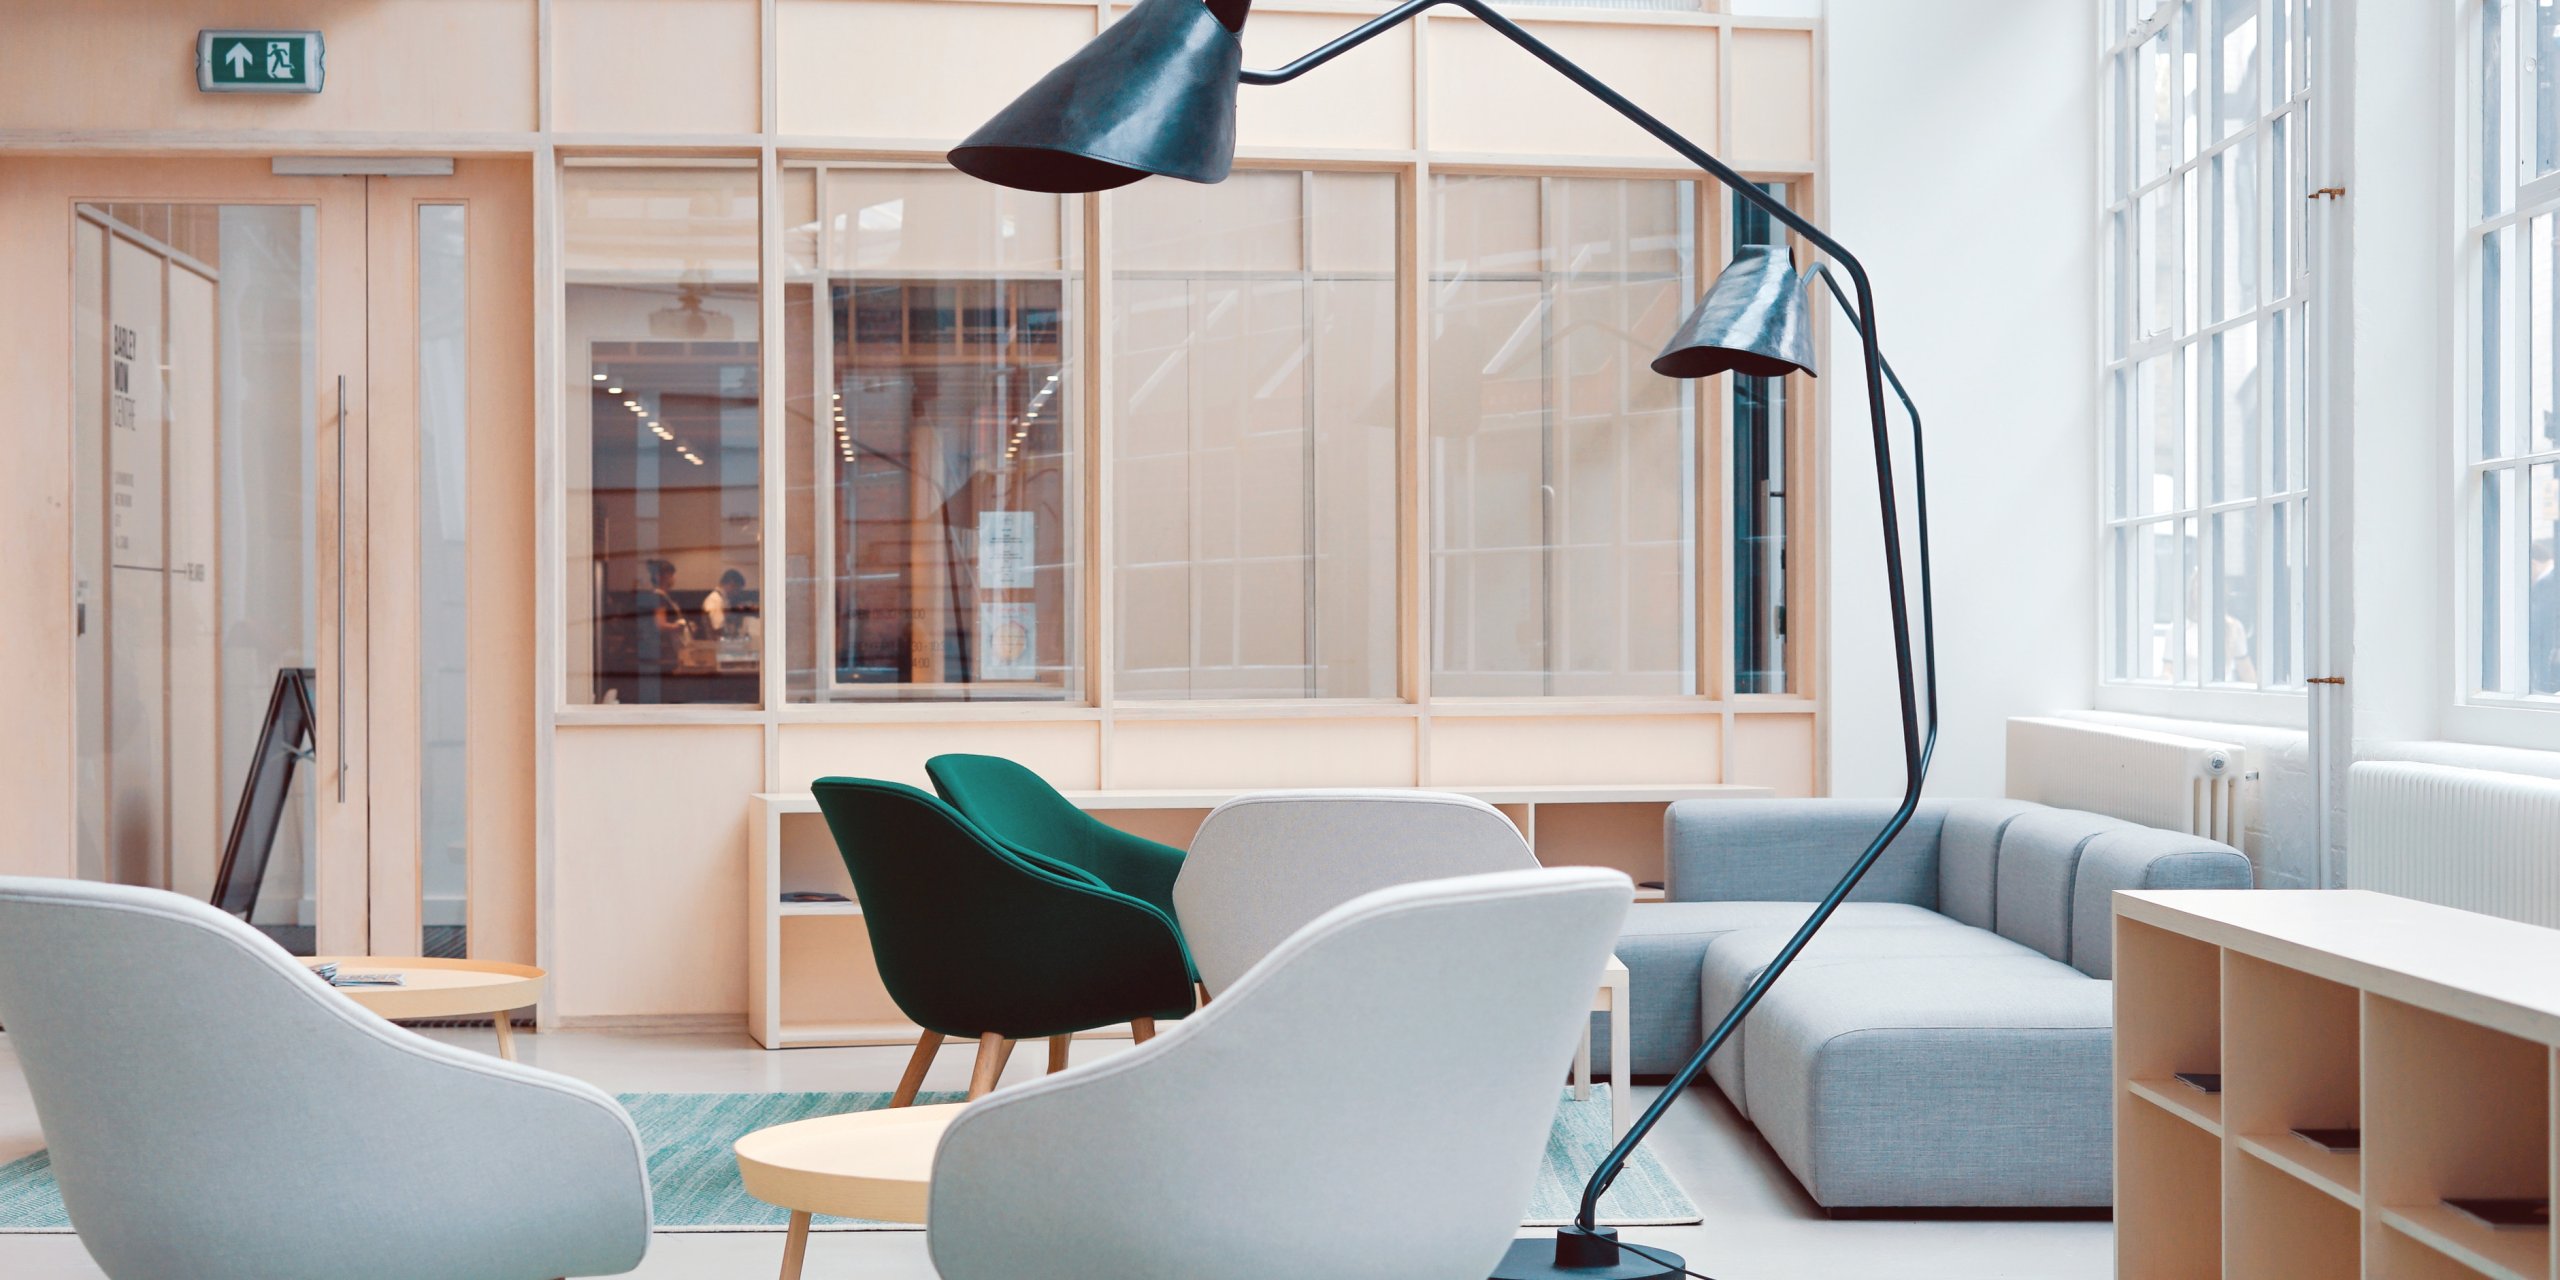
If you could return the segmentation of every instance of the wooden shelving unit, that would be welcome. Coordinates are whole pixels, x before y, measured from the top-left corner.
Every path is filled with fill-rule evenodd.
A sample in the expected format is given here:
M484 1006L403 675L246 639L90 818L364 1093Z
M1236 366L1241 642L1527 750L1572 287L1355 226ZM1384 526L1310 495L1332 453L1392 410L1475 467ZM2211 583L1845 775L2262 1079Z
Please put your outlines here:
M2122 1280L2318 1280L2560 1277L2560 1243L2547 1228L2493 1229L2446 1205L2446 1197L2549 1199L2560 1178L2560 1145L2553 1128L2560 1091L2560 932L2367 892L2121 892L2116 899L2117 1276ZM2330 1151L2295 1130L2358 1129L2359 1150ZM2210 1096L2174 1079L2177 1072L2219 1072L2223 1090Z
M748 986L750 1034L765 1048L908 1044L921 1032L903 1017L881 986L852 883L811 792L758 793L750 798L748 866ZM1638 810L1651 830L1659 831L1660 807L1684 799L1767 798L1770 789L1741 783L1610 787L1581 785L1454 788L1501 808L1551 864L1589 863L1588 851L1573 840L1578 827L1566 820L1552 844L1539 843L1537 818L1543 808ZM1183 843L1208 811L1238 791L1171 789L1068 792L1068 800L1113 822L1155 837ZM839 903L785 903L783 893L829 891L849 899ZM1652 865L1620 867L1640 879L1660 874L1657 842ZM1087 1034L1126 1036L1126 1028Z

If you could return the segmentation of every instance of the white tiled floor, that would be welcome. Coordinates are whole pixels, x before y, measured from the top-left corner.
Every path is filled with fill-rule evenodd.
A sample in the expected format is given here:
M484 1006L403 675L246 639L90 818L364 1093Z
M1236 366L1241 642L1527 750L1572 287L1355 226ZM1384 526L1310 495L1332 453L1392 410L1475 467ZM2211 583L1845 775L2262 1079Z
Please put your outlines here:
M1695 1269L1727 1280L2099 1280L2111 1274L2111 1227L2103 1221L1829 1220L1814 1207L1755 1132L1705 1083L1670 1112L1650 1143L1706 1212L1701 1226L1634 1230L1629 1239L1679 1250ZM518 1037L526 1061L586 1079L610 1091L885 1090L894 1084L908 1052L902 1048L762 1052L742 1036L656 1036L555 1032ZM646 1280L737 1280L773 1274L780 1256L780 1234L659 1235L638 1275ZM806 1274L812 1280L932 1280L922 1232L820 1233L813 1239ZM15 1280L97 1280L101 1275L72 1236L0 1236L0 1276ZM0 1034L0 1162L42 1145L33 1107L5 1034ZM964 1045L944 1052L927 1089L965 1089L970 1054ZM1075 1060L1086 1061L1126 1049L1124 1040L1078 1043ZM1016 1054L1008 1078L1030 1079L1044 1066L1044 1054ZM488 1031L436 1033L457 1042L486 1048ZM1654 1092L1639 1085L1639 1103Z

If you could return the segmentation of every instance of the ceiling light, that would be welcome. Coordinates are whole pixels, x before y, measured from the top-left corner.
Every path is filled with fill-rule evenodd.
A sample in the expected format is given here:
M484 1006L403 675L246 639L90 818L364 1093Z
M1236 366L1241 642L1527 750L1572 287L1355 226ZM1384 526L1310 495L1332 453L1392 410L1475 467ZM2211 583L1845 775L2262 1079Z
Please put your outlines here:
M603 382L607 381L607 375L603 373L596 373L592 375L593 380L597 382Z
M608 385L608 394L622 394L622 388L618 386L612 386Z

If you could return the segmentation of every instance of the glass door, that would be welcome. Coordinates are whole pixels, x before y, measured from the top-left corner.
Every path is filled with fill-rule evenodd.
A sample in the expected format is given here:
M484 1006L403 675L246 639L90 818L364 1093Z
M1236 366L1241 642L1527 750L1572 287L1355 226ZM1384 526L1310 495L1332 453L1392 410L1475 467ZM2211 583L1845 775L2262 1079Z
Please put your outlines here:
M79 872L84 877L167 889L232 909L297 954L471 955L472 904L470 426L475 417L470 235L480 190L455 178L279 177L216 163L172 162L167 186L192 200L96 199L73 202ZM149 163L117 167L118 186L148 188ZM208 184L207 171L244 177Z

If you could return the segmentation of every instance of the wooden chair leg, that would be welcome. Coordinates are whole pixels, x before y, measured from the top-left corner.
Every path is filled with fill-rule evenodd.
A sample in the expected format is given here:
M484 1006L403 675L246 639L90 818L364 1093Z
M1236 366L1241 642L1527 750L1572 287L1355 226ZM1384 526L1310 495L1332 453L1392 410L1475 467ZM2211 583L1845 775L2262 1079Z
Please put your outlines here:
M942 1033L927 1031L920 1036L910 1060L889 1104L890 1109L912 1106L926 1074L945 1038Z
M1153 1018L1138 1018L1132 1020L1131 1025L1133 1036L1133 1043L1142 1044L1152 1039L1156 1033L1155 1023Z
M985 1033L980 1037L968 1098L973 1101L992 1091L998 1083L1013 1046L1013 1042L996 1033Z
M1197 1003L1200 1007L1205 1007L1210 1000L1210 994L1207 989L1204 982L1195 982L1195 992Z
M1047 1073L1055 1074L1068 1068L1069 1050L1073 1038L1069 1035L1056 1035L1048 1038L1049 1051Z

